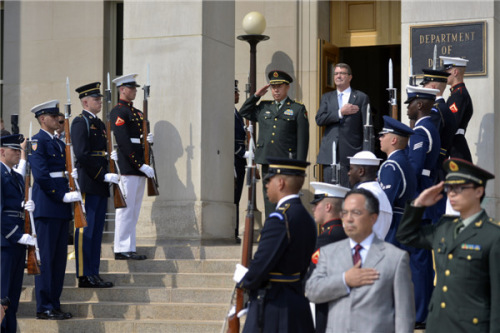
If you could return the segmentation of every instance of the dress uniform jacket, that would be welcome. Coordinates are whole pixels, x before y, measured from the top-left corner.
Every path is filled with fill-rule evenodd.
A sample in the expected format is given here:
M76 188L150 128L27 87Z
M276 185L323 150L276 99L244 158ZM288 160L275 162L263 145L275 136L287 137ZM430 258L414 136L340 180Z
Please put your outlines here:
M268 164L266 157L268 156L286 158L290 158L290 152L293 159L306 160L307 156L309 139L309 123L306 109L304 105L294 101L288 97L283 100L281 108L278 111L274 101L263 101L256 105L260 98L254 95L247 99L240 109L240 113L243 117L255 122L259 122L259 131L255 154L256 163L261 164Z
M465 136L468 124L473 114L473 106L471 98L463 82L456 85L451 88L451 94L448 99L447 102L448 107L455 116L457 128L458 128L456 134L453 139L453 144L451 152L451 157L461 158L471 162L472 160L471 154Z
M438 97L432 109L431 118L434 124L439 131L441 144L440 156L438 160L438 169L441 170L442 163L450 156L450 153L454 136L457 130L456 120L453 114L446 103L443 97Z
M454 231L459 219L455 216L443 216L436 225L421 226L420 221L424 211L423 207L414 207L407 204L397 235L399 241L409 245L434 250L437 279L437 283L430 302L426 333L455 332L453 333L500 332L500 224L492 219L483 211L476 220L462 230L454 240Z
M106 155L107 147L107 137L105 124L97 117L86 111L84 111L73 120L71 128L71 135L74 152L76 159L76 166L78 170L78 181L80 188L83 193L99 195L105 197L109 197L109 184L104 182L104 176L108 171L108 167L109 163Z
M300 198L297 196L282 203L278 209L267 217L263 228L258 248L246 274L238 286L250 291L249 309L243 332L250 333L259 332L295 332L305 333L314 331L313 323L309 304L304 294L302 281L310 264L316 241L316 227L313 219L302 204ZM259 328L259 322L262 322L262 331ZM262 304L257 298L263 299ZM263 298L258 296L265 294Z
M11 302L9 307L2 322L2 332L15 333L17 325L16 321L16 317L22 285L26 252L26 247L16 242L21 238L24 233L24 211L20 204L24 201L24 182L21 175L14 171L11 175L4 163L0 163L1 167L1 297L9 297Z
M143 116L141 111L133 107L133 103L119 100L119 103L111 110L110 117L111 125L118 147L118 164L123 175L128 175L145 176L139 169L144 163L144 150L140 140L143 134L142 126Z

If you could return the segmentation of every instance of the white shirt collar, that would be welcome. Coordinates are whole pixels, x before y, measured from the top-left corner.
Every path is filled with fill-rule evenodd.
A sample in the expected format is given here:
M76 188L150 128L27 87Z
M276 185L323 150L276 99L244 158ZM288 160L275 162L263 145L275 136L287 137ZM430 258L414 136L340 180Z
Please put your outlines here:
M375 234L372 232L369 236L364 239L361 243L359 243L363 248L364 249L368 251L373 242ZM352 250L358 242L356 242L350 238L349 239Z
M97 117L97 116L93 114L93 113L89 111L84 109L83 111L89 113L90 116L91 114L91 118L93 118Z
M388 158L398 151L402 150L400 149L396 149L398 150L395 150L388 155L387 158Z
M416 127L417 125L417 124L421 122L423 119L430 118L430 116L426 116L424 117L423 117L417 120L415 124Z
M279 200L279 201L276 206L278 209L281 205L282 204L287 201L295 198L299 198L299 195L297 194L290 194L292 195L288 195Z
M1 162L7 169L10 174L11 172L12 169L9 167L3 162Z

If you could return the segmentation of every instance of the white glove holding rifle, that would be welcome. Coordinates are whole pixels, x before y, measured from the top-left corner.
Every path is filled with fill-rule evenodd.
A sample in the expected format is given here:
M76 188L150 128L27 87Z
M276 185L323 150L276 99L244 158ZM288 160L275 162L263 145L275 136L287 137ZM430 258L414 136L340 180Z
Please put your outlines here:
M63 202L68 203L80 201L82 200L81 194L80 193L76 191L72 191L72 192L65 193L64 197L63 198Z
M146 164L144 164L138 169L142 172L149 178L154 178L155 174L154 173L154 169L148 165Z

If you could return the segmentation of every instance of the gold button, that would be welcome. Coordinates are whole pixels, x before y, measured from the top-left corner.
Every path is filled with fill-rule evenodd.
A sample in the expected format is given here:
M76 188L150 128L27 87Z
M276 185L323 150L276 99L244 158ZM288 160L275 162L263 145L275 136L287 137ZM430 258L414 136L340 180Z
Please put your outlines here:
M449 276L450 274L450 270L446 270L445 273L446 276Z
M273 128L276 128L276 125L273 125Z
M277 121L279 119L276 118L273 120Z
M472 324L478 324L479 321L478 318L473 318L472 322L474 323Z
M441 303L441 308L445 309L444 308L446 307L446 303L444 302Z
M442 292L447 292L448 289L447 286L443 286L442 290L444 291Z
M274 140L271 140L271 143L274 143Z
M451 260L453 259L453 254L450 253L448 256L448 259Z
M276 135L274 134L276 133L272 133L272 136Z
M441 251L441 249L438 249L438 253L442 252Z
M467 255L467 260L471 260L471 255Z

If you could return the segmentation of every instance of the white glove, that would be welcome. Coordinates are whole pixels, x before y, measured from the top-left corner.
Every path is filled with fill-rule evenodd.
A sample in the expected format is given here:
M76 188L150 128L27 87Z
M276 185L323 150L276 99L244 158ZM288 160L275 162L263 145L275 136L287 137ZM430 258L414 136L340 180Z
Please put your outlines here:
M247 159L250 157L251 152L249 151L245 151L244 158Z
M153 133L150 133L148 134L146 139L149 144L153 144L154 140L153 135Z
M33 212L35 209L35 204L33 200L29 200L25 203L23 202L24 209L28 211L29 212Z
M119 183L119 178L118 174L112 173L107 173L106 175L105 173L104 180L105 182L117 184Z
M237 283L241 283L240 282L248 271L248 268L245 267L240 264L236 264L236 268L233 276L233 280Z
M110 155L110 158L115 161L118 161L118 154L116 150L113 150Z
M148 165L146 164L144 164L138 169L142 172L149 178L153 178L154 176L154 169Z
M79 192L73 191L71 192L65 193L64 197L63 198L63 202L68 203L79 201L83 200L82 199L81 195Z
M237 317L240 318L245 315L247 314L248 310L247 306L246 308L244 308L238 312ZM233 305L230 310L227 316L228 318L232 316L236 313L236 307Z
M18 241L19 244L34 246L35 244L35 238L28 234L23 234L21 238Z
M74 180L78 180L78 172L76 168L74 168L71 173L71 175Z

